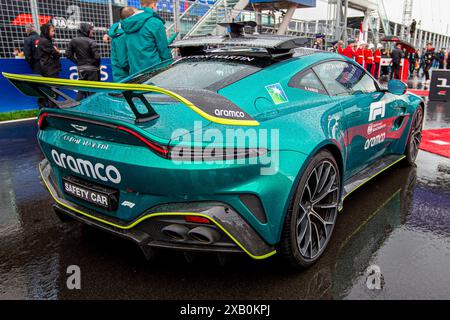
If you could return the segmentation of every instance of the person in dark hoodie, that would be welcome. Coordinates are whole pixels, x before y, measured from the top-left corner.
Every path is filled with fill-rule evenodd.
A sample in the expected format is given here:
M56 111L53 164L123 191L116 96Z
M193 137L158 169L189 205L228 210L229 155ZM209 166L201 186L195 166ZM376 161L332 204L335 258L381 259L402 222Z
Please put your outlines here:
M69 59L77 65L79 80L96 81L100 81L100 64L101 58L98 43L93 39L94 31L93 26L87 23L81 23L78 32L78 36L71 40L65 55ZM77 95L77 100L79 101L90 95L91 93L79 91Z
M55 30L53 25L49 24L45 24L41 26L41 36L37 42L37 48L39 59L40 72L42 76L52 78L58 78L61 70L61 62L60 64L61 53L53 43L53 39L55 34ZM40 98L38 101L39 108L48 107L55 107L54 103L43 98Z
M45 77L58 78L61 70L61 62L60 64L61 53L53 43L53 39L55 34L55 30L53 25L49 24L45 24L41 26L41 36L38 41L38 45L37 46L41 70L41 74Z
M401 67L402 59L405 58L405 54L400 43L397 43L395 49L393 50L391 54L392 62L392 70L391 79L396 79L400 80L401 78L400 71Z
M141 71L164 61L172 59L171 51L168 47L168 43L164 25L164 20L155 12L151 8L146 8L139 10L133 7L124 7L121 12L121 26L126 35L127 52L129 65L129 73L132 75Z
M33 24L26 24L25 28L27 36L24 40L23 46L23 50L25 57L26 61L30 67L34 74L41 74L40 61L37 46L40 37L38 33L37 33Z
M428 42L426 51L424 57L424 65L425 63L424 69L425 77L425 81L424 85L427 86L430 84L430 71L435 60L435 50L432 44L433 43L429 43Z

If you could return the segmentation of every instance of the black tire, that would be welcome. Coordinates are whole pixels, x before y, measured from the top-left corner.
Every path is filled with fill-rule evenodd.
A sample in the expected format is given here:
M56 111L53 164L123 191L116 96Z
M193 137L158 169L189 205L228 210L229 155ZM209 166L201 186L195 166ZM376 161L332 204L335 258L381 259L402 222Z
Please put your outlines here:
M327 150L323 150L316 155L310 162L307 167L300 180L284 224L282 236L279 248L282 258L292 267L296 269L303 269L311 266L319 259L324 252L332 235L339 208L341 193L341 185L339 168L336 161L331 153ZM321 200L316 201L326 194Z
M406 165L410 166L414 166L418 155L421 141L422 137L422 133L424 117L424 109L421 107L419 107L414 114L411 125L410 133L407 144L405 152L405 157L406 155L405 161Z

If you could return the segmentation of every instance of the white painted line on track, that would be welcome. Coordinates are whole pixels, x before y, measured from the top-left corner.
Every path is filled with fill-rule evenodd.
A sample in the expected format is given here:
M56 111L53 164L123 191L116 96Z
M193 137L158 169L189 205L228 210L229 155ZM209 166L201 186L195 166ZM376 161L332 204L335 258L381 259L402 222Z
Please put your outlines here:
M0 121L0 125L3 124L13 123L20 122L35 120L37 120L37 117L33 117L31 118L18 119L14 120Z

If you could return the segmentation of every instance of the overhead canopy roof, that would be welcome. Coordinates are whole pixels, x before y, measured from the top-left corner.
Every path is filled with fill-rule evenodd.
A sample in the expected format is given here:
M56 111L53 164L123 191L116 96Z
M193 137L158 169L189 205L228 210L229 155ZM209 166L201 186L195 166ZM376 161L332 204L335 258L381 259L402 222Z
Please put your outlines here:
M267 0L250 0L250 3L257 5L263 8L264 9L284 9L289 8L292 4L296 4L299 8L312 8L316 7L316 0L285 0L281 1Z
M259 34L245 34L245 27L256 27L255 21L242 21L244 22L219 23L220 26L227 28L227 34L222 36L207 36L191 37L174 42L169 47L178 48L182 56L188 56L202 54L213 50L217 53L234 53L241 52L246 55L267 56L273 58L277 58L284 57L288 55L292 56L295 49L303 47L309 42L309 38L304 38L292 36Z
M409 53L415 53L416 49L415 48L411 43L404 41L403 40L396 36L387 36L383 38L382 37L381 41L386 42L392 42L401 44L402 48L403 49L407 49L405 50Z

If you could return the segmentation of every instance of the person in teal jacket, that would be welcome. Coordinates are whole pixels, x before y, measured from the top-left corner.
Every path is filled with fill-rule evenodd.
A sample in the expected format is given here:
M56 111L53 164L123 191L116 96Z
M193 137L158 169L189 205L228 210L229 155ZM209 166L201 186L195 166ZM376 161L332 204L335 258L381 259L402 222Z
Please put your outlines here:
M111 40L111 62L113 77L114 82L120 82L126 78L130 75L126 40L125 37L125 33L121 27L121 23L116 23L111 26L108 35Z
M127 7L122 10L121 17L122 18L121 25L125 34L130 71L130 75L132 75L164 61L172 59L171 51L168 47L168 43L163 20L156 12L149 8L143 8L143 10L139 10L133 7Z

